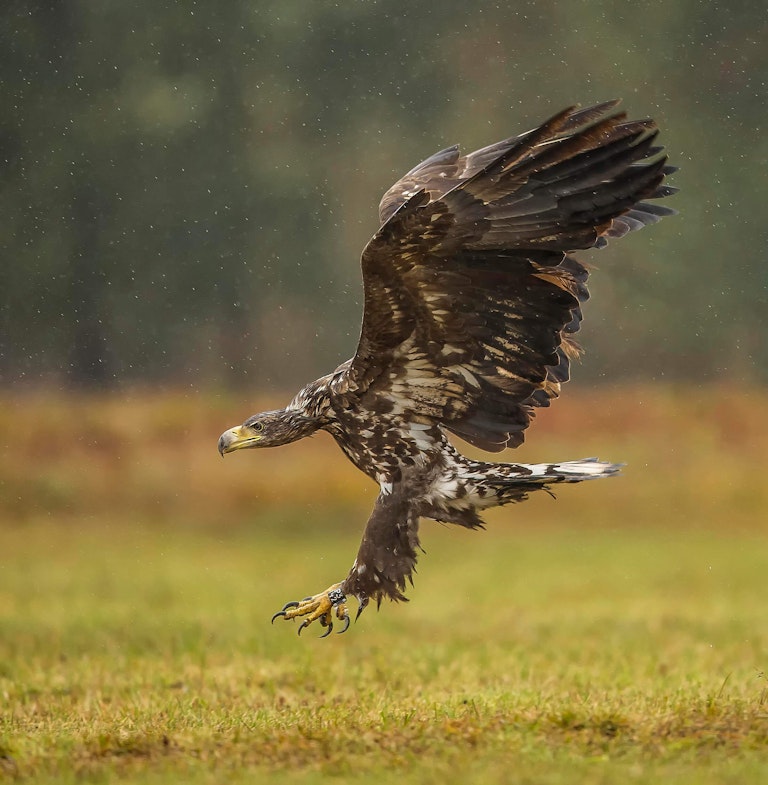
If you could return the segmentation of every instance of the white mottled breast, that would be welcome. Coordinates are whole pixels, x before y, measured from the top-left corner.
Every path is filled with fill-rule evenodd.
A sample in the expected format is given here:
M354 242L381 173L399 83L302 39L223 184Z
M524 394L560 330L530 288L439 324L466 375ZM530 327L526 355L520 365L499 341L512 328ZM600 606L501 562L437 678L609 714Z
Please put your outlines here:
M437 425L410 421L399 413L375 414L351 408L336 412L323 427L332 434L343 451L356 467L374 479L382 488L384 494L392 482L399 479L406 468L424 466L436 460L447 441Z

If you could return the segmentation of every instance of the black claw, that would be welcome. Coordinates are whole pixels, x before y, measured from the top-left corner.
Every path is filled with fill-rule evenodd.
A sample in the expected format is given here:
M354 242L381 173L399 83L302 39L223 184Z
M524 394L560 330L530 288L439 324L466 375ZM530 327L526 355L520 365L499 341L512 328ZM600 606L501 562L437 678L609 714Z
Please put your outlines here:
M344 625L343 629L339 630L337 634L341 634L345 633L348 629L350 625L350 618L348 614L345 614L342 618Z
M299 602L295 601L290 601L284 605L282 609L272 616L271 623L273 624L276 618L281 617L285 618L287 610L294 607L298 607Z
M306 602L313 599L313 596L307 596L300 601L302 602Z
M304 628L308 626L311 622L308 620L304 620L298 629L297 634L300 636Z
M356 623L365 608L367 607L369 601L366 597L360 604L357 610L355 618Z
M327 629L323 634L318 637L320 638L324 638L331 634L331 633L333 629L333 623L328 621L327 625ZM325 626L326 626L325 620L323 618L322 622L324 627Z

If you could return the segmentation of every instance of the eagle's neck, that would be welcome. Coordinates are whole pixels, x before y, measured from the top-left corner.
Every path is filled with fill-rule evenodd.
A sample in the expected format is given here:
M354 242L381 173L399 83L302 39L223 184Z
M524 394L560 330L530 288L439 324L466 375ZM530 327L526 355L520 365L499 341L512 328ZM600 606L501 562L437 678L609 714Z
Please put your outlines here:
M275 418L279 419L284 438L280 443L283 444L293 442L312 435L320 428L322 423L319 418L312 416L305 412L288 407L274 412Z
M308 419L315 422L315 429L320 428L324 424L330 409L330 397L329 382L330 376L324 377L305 386L294 398L285 409L286 413L295 412Z

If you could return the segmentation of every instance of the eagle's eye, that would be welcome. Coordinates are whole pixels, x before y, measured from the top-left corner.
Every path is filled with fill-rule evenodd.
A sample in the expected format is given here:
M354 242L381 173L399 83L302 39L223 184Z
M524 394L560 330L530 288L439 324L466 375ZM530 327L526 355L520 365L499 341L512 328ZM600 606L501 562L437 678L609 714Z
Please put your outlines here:
M263 431L264 426L262 422L257 421L251 425L252 429L258 432Z

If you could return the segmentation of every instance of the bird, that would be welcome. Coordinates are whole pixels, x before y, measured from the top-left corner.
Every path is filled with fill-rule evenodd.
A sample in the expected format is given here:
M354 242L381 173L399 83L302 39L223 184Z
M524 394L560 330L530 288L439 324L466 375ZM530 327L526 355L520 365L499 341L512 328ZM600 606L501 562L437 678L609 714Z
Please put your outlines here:
M301 620L298 633L316 621L328 636L337 622L339 633L349 629L351 598L358 602L356 619L371 601L403 601L417 563L421 517L477 530L483 527L482 510L525 500L532 491L616 475L622 465L592 458L540 464L490 462L466 458L448 439L448 434L493 454L520 445L537 409L549 406L570 376L570 364L582 351L574 337L582 321L582 305L588 298L588 266L571 255L576 251L598 248L676 212L657 201L677 191L665 181L674 170L657 140L658 128L652 119L629 120L616 99L585 108L567 107L533 129L462 156L458 144L439 151L409 171L384 194L379 205L380 226L364 248L361 259L365 306L355 355L327 375L304 386L285 408L256 414L222 434L217 445L221 455L244 449L283 445L325 430L354 465L380 487L355 560L345 578L319 593L286 604L271 619Z

